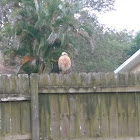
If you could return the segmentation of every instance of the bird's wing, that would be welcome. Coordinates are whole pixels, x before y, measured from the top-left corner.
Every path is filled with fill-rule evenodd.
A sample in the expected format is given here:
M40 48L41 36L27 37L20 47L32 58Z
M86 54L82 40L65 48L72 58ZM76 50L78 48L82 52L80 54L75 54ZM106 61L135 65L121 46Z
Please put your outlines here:
M61 61L62 57L61 55L58 60L58 66L60 71L61 69L61 63L62 59Z

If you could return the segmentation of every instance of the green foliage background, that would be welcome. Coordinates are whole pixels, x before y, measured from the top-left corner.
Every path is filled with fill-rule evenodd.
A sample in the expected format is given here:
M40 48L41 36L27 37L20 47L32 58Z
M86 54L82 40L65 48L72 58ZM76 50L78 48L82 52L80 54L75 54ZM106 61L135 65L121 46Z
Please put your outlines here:
M87 0L85 5L81 0L76 1L74 0L60 1L62 0L40 0L42 1L34 0L3 0L0 4L3 10L0 18L2 22L0 30L0 43L1 49L6 55L8 54L10 58L10 61L15 59L15 56L22 57L26 56L30 56L36 59L36 64L32 66L32 62L29 62L22 66L21 67L26 73L39 72L40 68L43 62L44 72L58 72L57 61L62 52L62 51L66 51L70 56L72 60L72 71L97 72L104 72L113 71L129 57L137 50L139 49L140 40L139 33L134 39L130 32L124 31L118 32L114 30L107 29L99 23L97 18L95 14L90 15L89 11L83 10L81 9L89 7L91 10L100 11L98 12L113 9L114 0L103 0L99 1L93 0ZM75 18L75 14L80 15L79 18Z

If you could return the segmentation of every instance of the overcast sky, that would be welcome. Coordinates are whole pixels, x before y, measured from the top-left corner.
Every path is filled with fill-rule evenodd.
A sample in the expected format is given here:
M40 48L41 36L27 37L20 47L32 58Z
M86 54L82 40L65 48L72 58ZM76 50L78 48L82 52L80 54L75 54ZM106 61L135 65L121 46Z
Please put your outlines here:
M106 13L102 13L99 17L99 22L107 25L107 27L116 28L117 30L121 30L126 29L129 31L134 30L135 32L140 31L140 0L116 0L115 5L115 7L116 11L114 11Z

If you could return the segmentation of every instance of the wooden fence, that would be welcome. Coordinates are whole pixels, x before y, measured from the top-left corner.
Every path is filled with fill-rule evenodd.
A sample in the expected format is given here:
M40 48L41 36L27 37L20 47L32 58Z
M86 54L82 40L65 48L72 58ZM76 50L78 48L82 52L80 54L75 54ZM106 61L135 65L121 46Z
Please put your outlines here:
M0 75L0 140L30 140L28 139L37 140L60 140L64 139L67 140L72 139L76 140L80 139L89 140L140 140L140 73L130 73L114 75L113 73L72 73L68 75L48 74L39 75L37 74L33 74L29 77L28 75Z

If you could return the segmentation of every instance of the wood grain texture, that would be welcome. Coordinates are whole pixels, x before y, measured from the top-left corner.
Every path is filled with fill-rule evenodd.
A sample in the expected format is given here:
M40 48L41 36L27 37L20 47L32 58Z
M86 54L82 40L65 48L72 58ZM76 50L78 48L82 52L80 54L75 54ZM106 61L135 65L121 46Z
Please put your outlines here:
M50 107L50 128L51 138L54 139L59 138L61 137L60 128L60 111L59 98L59 94L53 94L49 97Z
M97 137L97 138L101 136L100 129L101 129L100 126L100 102L99 95L97 94L89 94L89 101L88 101L90 105L89 112L89 118L90 132L90 137Z
M60 110L60 131L61 137L62 139L66 138L70 138L70 109L69 98L69 94L64 94L66 95L59 94L59 98Z
M76 134L77 130L76 132L77 118L76 120L77 116L77 109L76 105L77 107L76 100L76 95L69 95L70 100L69 98L70 106L70 138L73 139L71 138L76 138Z
M109 134L110 132L110 137L117 137L118 135L118 104L117 100L118 102L117 98L117 94L116 93L114 94L115 93L110 93L109 96L109 123L110 127L109 125L110 130Z
M24 134L28 133L29 135L31 132L31 105L29 101L22 101L20 104L20 111L21 119L20 117L21 129L21 133Z
M119 137L124 136L128 136L128 98L127 93L122 94L120 93L117 94L118 108L118 136L121 136Z
M138 136L138 120L137 111L137 107L136 94L135 93L133 94L127 93L128 99L128 136L135 136L133 137Z
M30 78L31 82L30 80L31 90L31 110L32 124L31 122L32 126L32 139L35 140L39 140L40 135L39 134L40 130L39 132L39 103L38 99L39 101L38 96L38 80L39 78L37 74L32 74Z
M101 131L101 136L104 137L109 137L109 120L110 122L109 117L109 99L108 94L100 94L100 123L101 127L100 125Z
M89 109L87 108L90 108L88 100L89 99L88 94L79 94L78 97L80 100L78 107L79 105L78 115L79 113L79 126L80 130L79 131L79 135L81 138L85 138L89 137L90 132L89 123Z

